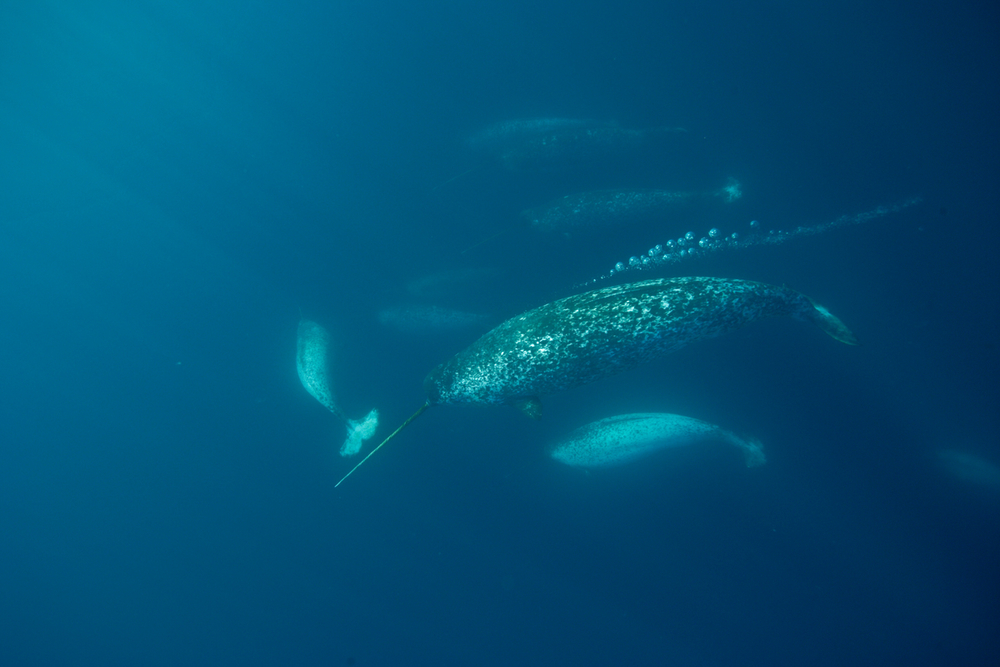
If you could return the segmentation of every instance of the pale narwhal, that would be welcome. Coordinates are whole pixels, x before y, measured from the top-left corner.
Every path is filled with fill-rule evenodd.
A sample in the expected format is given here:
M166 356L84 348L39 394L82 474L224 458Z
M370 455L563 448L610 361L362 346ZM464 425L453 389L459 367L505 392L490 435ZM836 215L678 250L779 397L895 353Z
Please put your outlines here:
M747 467L756 467L767 462L760 441L754 437L742 436L710 423L687 416L665 413L638 413L613 416L587 424L576 429L549 450L550 456L555 460L570 466L590 468L604 468L624 465L651 455L659 450L693 445L704 442L719 441L733 445L743 453Z
M588 384L674 352L692 342L725 334L761 318L786 315L810 321L838 341L856 346L857 338L838 318L806 296L791 289L753 281L704 277L686 277L644 281L599 289L551 302L505 321L428 374L424 382L428 401L341 479L338 485L369 457L432 404L515 405L534 418L540 415L540 396Z
M317 401L346 423L347 437L340 449L341 456L352 456L360 451L363 441L374 435L378 425L378 409L372 409L364 419L358 420L349 419L341 408L335 397L328 371L328 352L331 345L331 339L327 330L317 323L303 318L298 325L296 362L298 375L303 386Z

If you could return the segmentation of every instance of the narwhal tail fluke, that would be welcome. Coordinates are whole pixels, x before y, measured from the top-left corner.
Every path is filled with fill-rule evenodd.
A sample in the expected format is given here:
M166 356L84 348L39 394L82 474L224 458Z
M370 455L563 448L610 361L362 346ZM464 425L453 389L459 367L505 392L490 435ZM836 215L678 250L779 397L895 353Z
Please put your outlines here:
M810 299L809 300L813 308L808 310L804 314L804 316L833 338L848 345L860 345L858 339L842 321L831 313L823 306Z
M747 467L757 467L766 463L766 456L763 450L763 446L760 440L751 436L741 436L729 431L723 429L719 429L719 433L723 439L741 450Z
M429 401L424 403L420 408L407 419L359 462L345 475L335 484L335 489L376 452L414 420L424 412L431 404Z
M341 456L352 456L359 452L364 440L371 438L377 430L379 418L379 414L377 409L373 409L361 420L346 419L347 437L340 450Z

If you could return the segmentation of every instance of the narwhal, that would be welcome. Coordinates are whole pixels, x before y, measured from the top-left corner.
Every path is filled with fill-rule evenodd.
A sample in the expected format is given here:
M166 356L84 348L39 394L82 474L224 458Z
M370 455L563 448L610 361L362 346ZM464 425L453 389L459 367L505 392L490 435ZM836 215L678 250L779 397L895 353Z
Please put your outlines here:
M567 195L544 206L522 210L520 218L533 229L540 232L560 232L589 231L604 228L619 228L645 221L666 219L683 204L697 200L717 199L727 202L734 202L742 197L741 185L734 179L729 179L726 185L718 189L703 191L672 191L661 189L631 189L599 190Z
M318 323L303 318L299 322L296 359L298 375L303 386L317 401L345 422L347 429L347 438L340 450L341 456L352 456L360 450L363 441L374 435L378 425L378 409L372 409L364 419L358 420L349 419L336 401L328 373L328 351L330 347L330 334Z
M634 129L620 127L616 122L565 118L537 118L502 122L491 126L469 138L466 143L468 147L497 157L506 168L513 170L538 170L560 165L606 159L619 155L627 155L656 150L657 144L670 137L687 132L683 127L653 127Z
M739 435L713 424L687 416L665 413L640 413L613 416L587 424L576 429L549 450L550 457L569 466L592 468L604 468L624 465L651 455L659 450L687 446L710 441L721 441L732 445L742 451L747 467L754 467L764 464L766 460L761 443L757 438Z
M838 318L808 297L791 289L753 281L704 277L687 277L651 280L603 288L554 301L507 320L430 372L424 382L427 401L339 481L337 486L429 406L439 404L514 405L533 417L541 416L540 396L591 383L671 353L694 341L726 334L760 318L786 315L810 321L838 341L856 346L857 338Z

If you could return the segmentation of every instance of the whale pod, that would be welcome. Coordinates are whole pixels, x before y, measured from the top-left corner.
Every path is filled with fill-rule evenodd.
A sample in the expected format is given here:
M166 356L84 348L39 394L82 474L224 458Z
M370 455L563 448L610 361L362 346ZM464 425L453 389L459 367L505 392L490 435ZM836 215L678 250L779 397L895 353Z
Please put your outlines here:
M590 467L607 467L623 465L647 456L661 449L690 445L710 441L724 441L742 450L747 466L754 467L763 464L766 460L760 442L754 438L744 438L710 423L689 417L666 413L640 413L615 416L590 423L575 430L550 450L550 457L569 466Z
M358 463L334 486L338 486L369 458L433 404L458 404L515 405L534 418L541 415L540 396L580 386L624 371L677 350L694 341L721 335L764 317L787 315L809 320L836 339L852 346L858 343L851 331L826 309L794 290L752 281L698 277L646 281L598 289L549 303L503 322L426 376L424 386L427 397L425 403Z

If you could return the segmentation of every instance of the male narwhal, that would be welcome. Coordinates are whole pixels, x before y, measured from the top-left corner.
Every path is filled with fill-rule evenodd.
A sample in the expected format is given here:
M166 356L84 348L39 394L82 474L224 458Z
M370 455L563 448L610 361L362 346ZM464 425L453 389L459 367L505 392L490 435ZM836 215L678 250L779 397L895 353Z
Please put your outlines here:
M787 315L810 321L839 341L855 346L858 340L838 318L806 296L788 288L750 281L702 277L688 277L644 281L599 289L551 302L505 321L428 374L424 382L428 401L341 479L338 486L369 457L431 405L470 403L516 406L535 418L540 414L540 396L583 385L616 374L679 349L693 341L725 334L760 318Z

